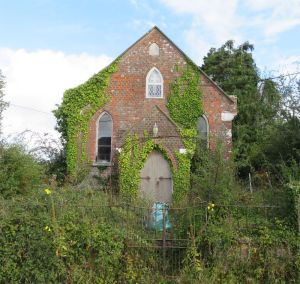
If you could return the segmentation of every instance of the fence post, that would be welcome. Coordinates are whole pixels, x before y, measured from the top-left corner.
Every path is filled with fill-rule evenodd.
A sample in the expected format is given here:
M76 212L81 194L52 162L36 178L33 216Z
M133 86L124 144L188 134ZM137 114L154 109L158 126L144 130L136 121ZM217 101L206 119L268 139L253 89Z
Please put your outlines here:
M163 221L163 237L162 235L163 239L163 270L165 274L166 268L166 222L165 217L166 215L165 208L162 209Z
M297 199L298 203L297 201L298 205L297 203L298 211L298 232L300 236L300 194L298 194L298 201Z

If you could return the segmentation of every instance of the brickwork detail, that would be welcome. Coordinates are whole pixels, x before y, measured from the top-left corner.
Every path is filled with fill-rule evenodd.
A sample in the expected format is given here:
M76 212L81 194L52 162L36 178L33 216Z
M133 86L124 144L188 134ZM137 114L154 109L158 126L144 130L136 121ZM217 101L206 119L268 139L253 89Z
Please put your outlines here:
M177 70L185 67L187 60L183 53L167 38L157 29L153 28L150 32L125 52L121 57L117 72L112 75L108 89L108 93L111 97L110 101L102 108L97 111L90 122L88 142L86 146L88 155L91 161L95 161L96 153L96 137L97 121L102 112L106 111L112 116L113 122L112 153L114 157L116 148L122 148L122 142L126 133L133 131L141 136L145 129L147 132L151 133L154 123L158 124L160 139L164 139L164 145L171 153L183 146L182 142L176 131L176 127L168 118L169 113L166 106L168 97L170 83L177 78L181 74ZM208 119L210 134L210 147L214 149L217 136L224 140L227 146L228 154L231 150L231 136L227 134L232 130L232 121L222 121L221 116L223 112L227 112L236 113L236 102L231 98L227 96L212 82L205 75L201 75L202 77L200 81L203 94L203 103L204 113ZM163 77L163 98L146 98L146 77L148 73L154 67L158 68ZM159 48L159 53L154 56L149 54L149 46L155 42Z

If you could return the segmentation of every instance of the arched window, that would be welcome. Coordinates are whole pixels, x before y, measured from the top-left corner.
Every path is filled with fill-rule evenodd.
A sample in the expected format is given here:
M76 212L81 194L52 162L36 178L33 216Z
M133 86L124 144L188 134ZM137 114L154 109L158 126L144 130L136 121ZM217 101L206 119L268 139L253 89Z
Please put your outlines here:
M154 67L148 73L146 79L146 97L149 98L162 98L163 96L163 79L161 74L158 69Z
M113 124L111 116L108 113L104 112L100 117L98 122L97 135L97 151L96 162L103 163L109 163L111 160L111 152L112 144L111 146L112 138L112 130Z
M149 55L154 56L158 56L159 54L159 47L156 43L152 43L149 47Z
M208 147L208 140L209 130L209 126L208 121L205 115L202 115L202 116L198 118L196 125L199 137L199 138L205 142Z

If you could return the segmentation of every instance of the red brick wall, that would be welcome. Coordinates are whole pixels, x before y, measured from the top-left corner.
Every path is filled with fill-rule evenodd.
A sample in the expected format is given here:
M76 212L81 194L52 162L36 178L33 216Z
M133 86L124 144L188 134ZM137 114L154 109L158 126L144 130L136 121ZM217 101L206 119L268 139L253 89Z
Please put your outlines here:
M120 136L130 129L150 112L156 104L164 113L168 113L166 106L169 89L169 85L176 77L180 75L176 70L176 65L183 67L186 63L185 57L173 44L155 28L123 54L118 67L118 71L112 75L109 86L108 92L111 96L111 100L102 108L97 111L91 120L87 148L88 157L94 162L96 154L96 127L99 116L104 110L111 114L113 121L113 135L112 139L113 149L121 147ZM226 131L231 129L231 122L221 122L221 115L222 111L235 111L235 106L232 101L225 96L208 80L203 77L204 107L204 112L208 119L209 123L210 133L214 136L223 136ZM164 82L163 99L146 98L146 77L149 71L153 67L158 68L163 76ZM149 45L154 42L157 43L160 49L159 56L153 56L149 55ZM230 148L231 142L231 138L225 136L226 142ZM210 145L214 147L213 141Z

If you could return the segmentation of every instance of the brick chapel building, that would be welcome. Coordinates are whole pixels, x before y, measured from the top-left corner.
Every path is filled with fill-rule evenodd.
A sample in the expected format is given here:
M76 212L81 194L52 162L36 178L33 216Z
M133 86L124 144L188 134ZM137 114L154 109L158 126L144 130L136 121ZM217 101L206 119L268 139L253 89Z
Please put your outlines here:
M96 111L90 119L88 130L86 148L86 155L92 166L103 165L111 167L115 164L117 157L122 150L126 136L132 134L142 137L146 131L160 143L167 154L168 159L157 150L150 152L140 172L140 181L139 196L148 197L157 201L171 202L174 184L170 167L178 168L176 153L185 154L186 150L178 130L178 126L170 116L167 106L170 85L179 75L176 69L185 67L191 60L161 31L157 27L153 27L150 31L139 39L120 56L117 71L111 75L107 91L110 98L108 102ZM206 139L208 147L214 149L217 139L223 139L228 156L231 152L232 140L232 121L237 111L236 98L228 95L199 68L199 87L202 92L203 115L199 117L196 126L200 135Z

